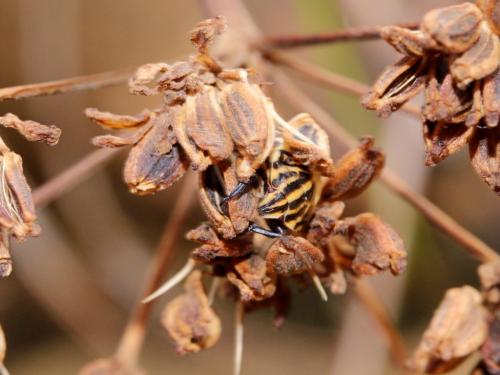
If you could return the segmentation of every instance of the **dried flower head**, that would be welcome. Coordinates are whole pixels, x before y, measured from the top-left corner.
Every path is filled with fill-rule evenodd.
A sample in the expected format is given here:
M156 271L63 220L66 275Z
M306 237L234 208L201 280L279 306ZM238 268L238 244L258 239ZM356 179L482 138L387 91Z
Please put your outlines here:
M363 100L363 105L385 117L422 91L425 90L425 103L422 110L423 120L423 130L426 152L425 163L431 167L468 144L473 168L495 193L500 194L500 148L499 144L500 98L500 45L498 29L498 0L478 1L478 5L466 3L432 10L425 15L417 31L393 26L382 28L383 38L405 57L395 64L387 67Z

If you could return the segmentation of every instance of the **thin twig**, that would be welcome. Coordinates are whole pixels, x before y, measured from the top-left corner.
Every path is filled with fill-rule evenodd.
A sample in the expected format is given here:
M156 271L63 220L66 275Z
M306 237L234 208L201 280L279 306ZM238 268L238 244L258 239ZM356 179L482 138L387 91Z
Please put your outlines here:
M391 319L386 308L380 300L371 286L364 280L357 278L354 283L354 288L357 295L360 300L379 325L386 339L394 360L401 368L404 368L406 357L406 351L403 339Z
M242 301L237 301L235 308L235 332L234 355L234 362L233 375L240 375L241 371L242 359L243 351L244 329L243 321L244 315L244 305Z
M195 175L191 173L184 177L184 181L174 207L158 244L155 257L151 263L151 270L147 275L145 284L146 286L141 298L139 298L134 307L117 349L115 356L119 362L129 368L135 368L137 363L144 339L146 328L152 309L154 305L154 301L145 304L140 302L144 297L149 295L159 287L167 271L167 267L173 257L175 246L181 233L183 225L191 207L195 200L193 198L196 188L196 184Z
M349 78L321 68L313 64L294 58L294 57L284 53L274 51L263 54L266 59L276 64L289 68L298 73L303 77L327 87L342 92L359 96L363 95L371 90L370 86ZM400 109L411 115L420 118L421 116L421 111L419 107L411 104L406 104Z
M45 82L1 88L0 91L0 101L9 100L15 100L41 96L45 96L70 92L74 91L91 90L125 83L138 67L133 67L129 68L124 68L95 74L79 76L70 78Z
M113 156L117 155L119 149L100 149L91 152L55 177L46 182L42 185L34 190L33 197L35 204L38 208L45 206L55 200L59 198L64 194L84 181L101 167L105 165Z
M255 43L256 46L260 48L289 48L304 47L330 43L344 42L349 41L361 41L376 40L381 38L381 32L382 26L376 26L374 27L365 27L347 28L333 32L322 33L318 33L307 35L300 34L294 35L285 35L267 36L262 38ZM416 30L419 24L415 22L396 25L398 26Z
M425 197L412 190L410 186L402 180L388 168L385 168L383 173L381 174L380 179L388 188L410 204L415 208L432 224L459 243L475 257L482 262L492 261L498 259L498 254L490 247L444 212ZM318 122L323 124L331 137L348 148L354 147L357 143L356 139L342 127L324 110L305 95L287 77L275 73L274 78L275 82L283 89L280 92L287 96L290 101L296 106L310 113Z

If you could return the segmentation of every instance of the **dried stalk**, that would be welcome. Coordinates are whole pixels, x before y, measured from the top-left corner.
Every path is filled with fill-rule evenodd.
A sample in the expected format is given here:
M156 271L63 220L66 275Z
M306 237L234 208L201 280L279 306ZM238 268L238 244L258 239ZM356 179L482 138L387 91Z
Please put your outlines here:
M135 368L137 364L139 355L141 350L145 335L146 327L154 304L154 300L146 304L140 302L144 297L149 295L159 287L165 275L168 266L173 256L173 251L181 233L184 222L195 199L193 199L196 189L196 182L194 174L188 174L184 179L183 186L180 187L180 193L176 200L176 204L170 213L170 217L166 225L157 247L155 258L151 261L151 270L146 277L145 288L141 298L136 302L124 331L115 355L115 358L122 364L129 368Z
M234 362L233 375L240 375L241 371L242 359L243 351L244 329L243 321L244 315L244 306L242 302L238 301L235 308L235 334L234 357Z
M402 180L388 168L385 169L380 178L383 183L392 191L416 208L428 221L460 244L481 262L486 262L498 259L498 255L494 250L457 222L426 198L412 190L410 186ZM343 145L346 149L355 146L357 142L355 138L335 121L329 114L305 95L286 77L276 73L274 76L275 81L282 89L280 92L287 96L290 101L296 106L308 112L320 123L324 124L331 137Z
M307 62L301 61L289 55L274 51L264 53L264 57L268 60L274 63L291 69L307 79L332 89L346 93L360 96L366 93L371 89L369 86L349 78L329 71ZM419 107L411 104L406 104L400 109L403 111L416 117L421 118L421 111Z
M300 34L294 35L287 35L267 36L262 38L255 43L256 48L287 48L304 47L332 43L352 41L361 41L376 40L381 38L381 26L376 26L374 27L362 27L348 28L333 32L325 33L318 33L307 35ZM419 23L415 22L399 24L398 26L411 29L415 29L418 28Z
M0 101L9 100L15 100L66 93L75 91L92 90L110 86L118 85L126 82L132 73L133 74L137 67L126 68L94 74L86 75L39 83L15 86L3 88L0 89Z
M49 204L80 184L106 164L114 156L118 154L119 149L99 149L92 152L75 163L53 178L34 190L33 194L33 198L36 206L40 208Z
M393 323L386 308L380 300L371 286L364 280L357 278L354 283L356 293L360 301L361 301L380 327L387 341L393 359L401 368L405 368L406 350L401 335Z

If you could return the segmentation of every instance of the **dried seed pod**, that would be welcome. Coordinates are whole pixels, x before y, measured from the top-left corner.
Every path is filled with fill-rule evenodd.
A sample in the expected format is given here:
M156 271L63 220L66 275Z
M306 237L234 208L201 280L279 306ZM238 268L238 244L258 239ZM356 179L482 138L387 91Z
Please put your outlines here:
M415 371L434 374L448 371L454 368L464 359L479 348L486 339L488 330L485 311L481 304L481 295L477 290L469 286L464 286L460 288L452 288L447 291L443 300L435 312L411 361L411 368Z
M360 145L355 149L350 151L346 154L338 161L335 175L326 182L322 192L322 198L329 201L340 200L354 197L358 195L368 187L375 177L379 175L385 163L385 155L379 150L373 147L374 141L374 137L365 137L360 140Z
M302 237L290 236L283 236L275 242L269 249L266 256L267 267L270 273L285 276L303 273L311 270L314 264L323 261L324 255L321 250Z
M248 255L252 250L252 243L245 239L225 240L221 240L211 226L207 223L203 223L199 226L186 234L186 239L203 244L194 250L191 255L197 260L211 263L218 258L238 258Z
M87 364L79 371L78 375L146 375L146 372L140 369L135 368L131 368L124 366L121 362L116 359L112 358L102 358L93 361Z
M124 167L124 179L132 193L141 195L153 193L168 188L183 176L188 166L188 162L185 157L182 150L176 143L175 137L172 130L172 126L175 119L175 111L170 111L157 114L151 114L151 128L131 150Z
M495 307L500 305L500 261L491 261L493 262L484 263L478 267L478 272L481 283L482 289L484 296L484 300L490 305Z
M228 272L227 277L228 281L237 287L240 293L241 300L244 302L259 301L272 297L276 290L276 286L275 283L271 277L267 275L266 261L259 255L253 253L249 258L236 263L234 267L235 272Z
M485 18L488 22L490 27L496 34L496 35L500 36L500 0L476 0L476 3L483 13Z
M457 5L434 9L427 13L422 20L420 28L423 32L431 37L437 44L439 49L446 53L460 53L469 49L480 36L479 26L484 17L478 7L470 3L464 3Z
M51 146L53 146L57 144L61 135L61 129L53 125L44 125L31 120L23 120L11 113L7 113L6 115L0 117L0 125L8 128L12 128L16 130L29 141L36 141L43 142Z
M345 208L345 204L341 201L338 201L330 203L326 203L316 208L314 215L308 227L307 238L310 242L317 245L321 245L328 241L329 236L334 232L335 227Z
M355 247L356 252L352 264L353 271L360 275L372 275L385 270L390 270L394 275L398 275L406 269L407 257L406 250L402 240L392 227L385 223L378 217L371 213L364 213L348 219L344 220L348 226L347 234L350 241Z
M381 74L373 86L372 91L365 95L362 101L363 106L371 110L376 110L379 115L386 118L390 113L399 109L402 105L415 96L424 89L426 78L428 63L427 58L419 58L406 56L396 63L387 67Z
M458 151L468 143L476 132L476 127L468 127L464 124L448 124L444 122L438 122L424 121L423 133L425 148L425 164L428 166L433 166Z
M177 297L167 304L162 314L162 324L176 343L176 350L178 354L195 353L203 349L207 349L213 346L218 341L221 331L221 324L219 319L209 304L208 299L203 288L201 271L195 269L188 277L185 284L185 293Z
M489 129L477 129L474 135L469 142L469 152L472 165L476 172L487 185L498 195L500 195L500 127L497 127Z
M297 115L288 122L291 127L297 130L298 134L293 134L289 129L283 129L283 136L284 148L292 154L293 158L305 165L309 165L320 172L322 175L329 176L334 173L334 167L333 162L330 157L330 148L329 139L326 133L315 121L308 113L302 113ZM300 134L310 141L308 142L298 136Z
M493 73L499 67L500 61L500 42L498 36L494 34L485 22L480 23L480 36L473 46L467 50L464 54L454 60L450 67L450 71L457 83L458 87L463 88L472 81L481 79Z
M489 76L484 79L484 83L482 95L483 99L484 110L486 126L491 127L495 127L500 125L500 67L496 72Z
M435 45L432 40L420 30L411 30L406 28L395 26L388 26L381 28L381 37L394 47L399 52L407 56L422 57L426 54L427 50L435 48Z
M257 85L241 82L235 82L225 86L222 91L221 96L221 103L226 119L227 128L232 138L238 153L238 158L236 164L238 179L243 182L247 181L263 163L269 154L274 142L274 121L272 116L273 110L272 106L268 100Z

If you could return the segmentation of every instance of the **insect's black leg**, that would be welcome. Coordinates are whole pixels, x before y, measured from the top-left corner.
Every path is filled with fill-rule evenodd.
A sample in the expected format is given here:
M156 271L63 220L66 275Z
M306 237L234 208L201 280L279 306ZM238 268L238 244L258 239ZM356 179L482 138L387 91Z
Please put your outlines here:
M237 198L249 191L255 184L257 180L257 175L251 176L248 182L239 182L233 191L230 192L229 195L225 196L221 201L222 204L226 203L230 200L236 198Z
M282 233L280 233L274 232L259 226L255 224L250 224L249 228L248 226L248 231L252 232L272 238L278 238L282 237Z

